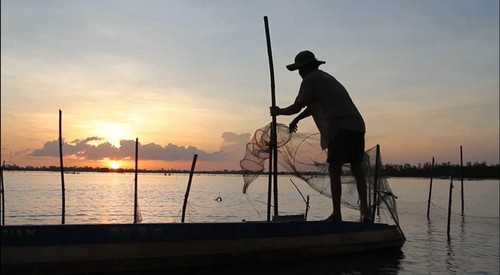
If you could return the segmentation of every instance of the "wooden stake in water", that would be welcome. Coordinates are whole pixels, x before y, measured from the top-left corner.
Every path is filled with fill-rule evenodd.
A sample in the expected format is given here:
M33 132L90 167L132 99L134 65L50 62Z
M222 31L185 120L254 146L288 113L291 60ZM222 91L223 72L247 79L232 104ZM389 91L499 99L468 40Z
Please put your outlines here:
M182 213L181 222L184 223L185 219L185 213L188 199L191 186L191 184L196 163L198 155L196 154L194 154L194 155L190 172L188 183L184 199Z
M63 154L62 148L63 144L62 131L62 112L63 111L59 110L59 145L60 165L61 179L62 199L62 219L61 223L65 225L65 188L64 175Z
M378 192L379 186L378 188L379 176L380 156L380 146L378 143L376 146L376 153L375 168L374 173L373 200L373 207L372 220L374 223L375 219L376 211L378 204Z
M137 223L138 223L138 142L138 138L136 138L135 149L135 168L134 187L134 224Z
M460 146L460 165L461 183L461 214L463 217L464 213L464 184L463 186L464 180L464 176L463 159L463 155L462 146Z
M1 198L0 196L1 202L1 208L2 221L1 219L2 225L5 225L5 194L4 187L3 172L5 165L5 160L0 168L0 178Z
M435 160L433 156L432 161L431 169L430 180L429 193L428 197L427 214L427 219L429 220L430 209L431 197L432 192L433 178L433 172Z
M451 215L452 199L453 181L453 172L451 172L450 175L450 180L449 197L448 211L447 228L447 239L450 240L450 229Z
M276 116L273 115L271 125L270 147L269 168L268 199L268 213L267 220L270 221L270 201L271 183L272 181L274 200L274 215L277 216L279 215L278 207L278 158L277 143ZM270 35L268 17L264 16L265 29L268 55L270 72L271 88L271 103L272 107L276 107L275 86L274 71L272 53Z
M305 220L307 220L309 207L309 203L310 199L308 194L307 196L306 203L305 213L304 217L305 215Z

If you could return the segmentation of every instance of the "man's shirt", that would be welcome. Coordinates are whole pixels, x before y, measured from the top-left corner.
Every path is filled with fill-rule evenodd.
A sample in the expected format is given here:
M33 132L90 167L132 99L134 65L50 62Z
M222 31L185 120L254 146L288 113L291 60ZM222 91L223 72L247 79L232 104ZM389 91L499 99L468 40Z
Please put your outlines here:
M302 81L298 95L295 100L298 105L308 108L321 134L321 147L326 150L329 141L333 139L340 129L344 129L361 132L365 133L365 125L362 117L343 85L339 82L331 75L321 70L316 70L306 75Z

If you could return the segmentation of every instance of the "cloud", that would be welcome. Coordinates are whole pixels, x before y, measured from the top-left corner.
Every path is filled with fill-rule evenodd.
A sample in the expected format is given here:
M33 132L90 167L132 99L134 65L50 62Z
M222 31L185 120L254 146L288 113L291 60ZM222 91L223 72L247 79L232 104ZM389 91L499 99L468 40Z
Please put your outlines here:
M251 135L247 133L239 134L228 132L222 133L223 142L219 151L210 153L193 146L181 146L170 143L164 146L154 143L143 144L139 143L138 151L139 159L144 160L172 161L183 160L191 160L194 154L198 154L199 158L208 161L226 161L237 160L243 157L245 150L245 146ZM63 142L63 152L64 156L72 156L82 160L98 160L106 158L114 160L135 159L135 140L121 140L119 148L99 137L94 136L81 139L76 139L70 142ZM27 156L36 157L59 157L59 144L58 140L53 140L45 143L41 149L36 149L30 152ZM97 141L104 141L96 145L90 144Z
M222 134L223 142L220 151L225 158L229 160L234 160L239 162L244 156L246 151L246 145L249 141L252 136L248 133L239 134L230 132L225 132Z
M54 141L50 141L45 143L42 149L35 149L32 153L28 154L29 156L38 157L54 157L58 156L59 148L58 141L56 140Z
M86 143L94 141L98 141L103 140L103 138L92 136L94 137L89 137L83 140L81 140L77 139L71 142L72 143Z

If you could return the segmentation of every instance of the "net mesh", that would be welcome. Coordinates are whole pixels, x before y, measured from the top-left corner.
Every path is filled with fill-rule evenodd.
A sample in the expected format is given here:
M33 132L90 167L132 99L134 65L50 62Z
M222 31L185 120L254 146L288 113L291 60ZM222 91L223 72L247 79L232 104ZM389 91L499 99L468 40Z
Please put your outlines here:
M320 133L290 133L288 126L281 124L276 124L278 155L278 172L294 176L302 180L319 193L328 197L332 197L328 172L327 156L326 151L320 150ZM367 199L371 213L383 211L388 211L395 223L399 224L396 208L396 197L393 193L385 177L381 174L382 160L379 153L378 163L376 146L365 151L363 162L363 168L367 184ZM246 148L245 157L239 163L244 172L243 177L244 183L242 193L246 193L249 186L258 176L265 172L266 163L270 155L271 123L255 131ZM359 199L354 177L350 173L349 164L344 164L342 175L342 206L354 209L359 209ZM375 190L378 190L375 198ZM377 178L375 172L378 172Z

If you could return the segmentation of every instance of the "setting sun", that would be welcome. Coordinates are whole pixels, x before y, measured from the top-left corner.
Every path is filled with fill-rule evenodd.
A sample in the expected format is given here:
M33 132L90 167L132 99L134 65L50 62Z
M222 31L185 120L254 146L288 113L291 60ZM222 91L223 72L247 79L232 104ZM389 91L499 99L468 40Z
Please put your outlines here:
M121 166L119 162L113 161L111 164L111 168L114 169L119 169Z

